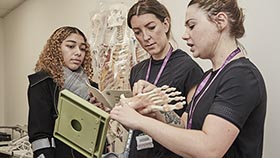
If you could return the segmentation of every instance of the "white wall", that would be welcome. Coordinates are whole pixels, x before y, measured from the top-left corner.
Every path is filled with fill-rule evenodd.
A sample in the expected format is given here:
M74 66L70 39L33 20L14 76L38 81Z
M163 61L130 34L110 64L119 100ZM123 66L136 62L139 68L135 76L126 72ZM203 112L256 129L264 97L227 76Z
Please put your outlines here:
M3 23L3 19L0 19L0 75L1 73L0 82L0 126L3 125L4 125L4 34Z
M268 100L267 115L266 119L265 140L265 158L271 158L278 157L279 153L280 142L280 138L279 134L280 132L279 119L279 115L278 113L280 109L279 104L279 94L280 86L279 81L280 75L279 71L280 65L279 58L280 60L279 48L280 26L280 22L279 18L277 18L280 14L279 6L280 2L277 0L268 0L264 1L260 0L244 0L242 4L246 7L245 13L247 13L246 21L245 23L247 31L246 36L243 41L248 50L249 56L258 67L261 71L265 79L267 88Z
M99 7L100 0L39 0L28 0L4 19L5 44L5 55L1 54L2 50L1 33L0 36L0 95L2 90L1 85L5 79L5 91L4 95L5 99L5 107L4 113L2 103L4 98L0 98L2 102L0 102L0 120L3 113L5 114L5 125L26 124L28 107L27 103L26 92L28 84L27 75L33 72L34 65L42 48L50 34L58 27L64 25L73 25L79 27L88 35L90 23L89 18L93 10ZM279 31L280 23L277 17L280 13L278 7L280 2L276 0L239 0L241 5L245 9L246 19L245 21L246 35L241 41L247 49L250 58L258 67L262 73L266 82L268 94L268 103L265 136L265 141L264 158L272 158L277 157L280 144L280 127L278 121L278 115L277 113L280 109L277 98L280 85L277 81L280 77L277 68L280 67L279 61L280 57L278 45L280 35ZM189 50L181 38L184 31L184 25L185 7L188 1L181 1L161 0L167 7L170 10L173 22L173 33L180 47L185 50ZM208 61L203 61L196 59L205 69L209 69L210 65ZM3 66L2 62L5 62L5 74L1 73ZM1 20L0 22L0 34L1 32ZM127 0L131 4L131 0Z

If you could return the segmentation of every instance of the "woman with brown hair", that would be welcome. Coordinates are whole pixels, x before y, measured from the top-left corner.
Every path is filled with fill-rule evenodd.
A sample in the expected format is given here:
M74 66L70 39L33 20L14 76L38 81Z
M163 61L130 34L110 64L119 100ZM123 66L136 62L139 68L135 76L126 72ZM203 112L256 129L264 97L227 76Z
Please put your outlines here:
M156 0L140 0L132 6L128 12L127 23L134 33L135 37L142 47L150 56L150 58L143 61L132 67L130 75L130 84L135 96L138 92L136 91L137 87L135 83L139 80L145 80L157 86L167 85L171 87L175 87L177 91L181 92L183 96L192 96L190 92L200 79L202 77L203 71L197 63L183 50L176 48L176 43L172 37L171 28L171 17L166 7ZM149 136L138 130L135 130L131 141L129 157L134 158L150 158L179 157L179 156L171 152L155 141L151 142L147 141L138 141L141 140L150 140ZM163 113L168 123L176 125L178 121L175 116L181 116L187 107L185 104L182 109ZM190 101L189 97L188 101Z

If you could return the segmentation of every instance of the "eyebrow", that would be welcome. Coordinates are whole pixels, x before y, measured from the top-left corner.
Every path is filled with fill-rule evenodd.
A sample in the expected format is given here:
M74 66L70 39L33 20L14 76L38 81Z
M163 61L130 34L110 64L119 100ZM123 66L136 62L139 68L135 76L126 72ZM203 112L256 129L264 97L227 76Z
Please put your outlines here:
M191 20L196 20L192 18L188 19L185 23L185 25L186 27Z
M74 40L66 40L65 42L78 43ZM83 42L80 44L85 45L87 44Z
M65 42L78 43L76 41L72 40L66 40Z
M148 27L151 23L155 23L155 21L152 21L150 22L145 25L144 26L144 27ZM137 27L133 27L135 28L131 28L134 29L140 29Z
M157 24L156 23L155 21L152 21L148 23L144 26L146 27L151 24L153 23Z

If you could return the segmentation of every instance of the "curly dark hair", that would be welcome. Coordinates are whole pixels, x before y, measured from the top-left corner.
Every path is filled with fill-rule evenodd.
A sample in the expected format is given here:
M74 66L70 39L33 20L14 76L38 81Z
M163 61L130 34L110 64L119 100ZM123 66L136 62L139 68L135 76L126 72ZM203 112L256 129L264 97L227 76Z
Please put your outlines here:
M84 39L86 44L85 55L84 60L81 66L88 77L90 80L93 76L92 59L92 58L90 50L90 47L86 37L78 28L74 27L66 26L64 26L59 28L51 35L43 49L36 64L35 68L35 72L42 71L44 71L50 74L54 80L59 86L60 88L64 86L64 81L63 66L65 65L62 54L61 47L62 42L69 36L72 34L76 34L81 35Z

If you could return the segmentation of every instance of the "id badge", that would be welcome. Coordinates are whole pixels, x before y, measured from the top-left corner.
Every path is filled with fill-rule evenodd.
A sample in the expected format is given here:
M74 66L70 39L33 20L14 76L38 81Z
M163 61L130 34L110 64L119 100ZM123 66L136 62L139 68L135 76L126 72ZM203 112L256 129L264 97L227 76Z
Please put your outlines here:
M155 147L154 146L153 141L151 137L147 135L140 135L136 137L137 149L137 150L141 150L151 148Z

